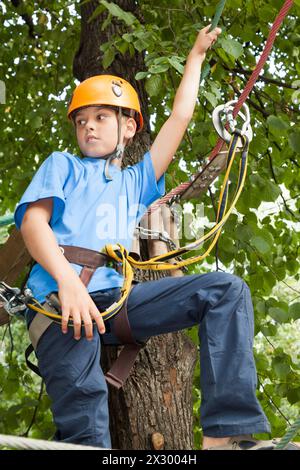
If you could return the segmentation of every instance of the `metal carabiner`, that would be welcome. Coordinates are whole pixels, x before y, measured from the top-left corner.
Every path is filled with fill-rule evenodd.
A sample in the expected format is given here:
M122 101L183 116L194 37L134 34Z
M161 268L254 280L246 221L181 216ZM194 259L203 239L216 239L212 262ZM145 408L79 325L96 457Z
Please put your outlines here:
M1 280L0 285L0 306L6 310L9 315L13 315L18 312L25 310L27 308L25 302L24 303L25 298L20 289L16 287L11 287L7 284ZM24 292L25 296L31 294L32 297L32 292L27 288Z
M233 116L234 105L237 103L237 100L231 100L225 104L217 106L214 110L212 114L212 118L214 126L217 132L222 139L228 143L230 142L232 136L227 130L223 124L222 120L222 116L225 114L226 119L225 123L228 122L232 134L236 130L240 131L242 135L246 135L250 143L253 138L253 133L250 122L250 113L249 108L245 102L242 106L244 108L245 114L240 111L237 116L240 116L244 122L241 130L237 128L237 120ZM238 146L242 146L242 142L239 141Z

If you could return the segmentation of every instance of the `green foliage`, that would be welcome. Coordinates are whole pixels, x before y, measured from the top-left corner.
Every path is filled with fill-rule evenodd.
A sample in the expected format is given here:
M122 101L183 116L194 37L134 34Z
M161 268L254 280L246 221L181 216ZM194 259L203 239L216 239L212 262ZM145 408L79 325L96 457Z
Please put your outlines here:
M300 144L299 102L299 81L300 25L298 19L300 3L295 0L295 4L276 39L275 46L261 78L251 95L250 105L254 138L250 147L248 176L235 214L230 217L218 244L218 266L244 278L252 292L255 312L256 358L260 384L258 396L271 423L273 435L283 435L287 424L277 408L284 409L284 414L292 420L300 410L299 336L299 235L300 181L298 156ZM22 11L7 0L0 4L2 12L0 76L6 87L6 105L1 104L0 194L1 214L12 211L40 163L54 150L76 151L72 130L66 119L66 105L73 85L72 62L79 43L80 28L79 3L49 0L45 8L42 3L31 0L22 3ZM145 68L137 73L136 79L143 82L150 97L149 106L154 138L171 110L176 90L182 74L186 56L193 44L197 31L211 20L218 2L195 2L191 0L160 0L159 4L146 0L138 2L143 21L128 12L123 12L117 4L102 0L94 16L107 9L108 15L102 29L116 19L124 24L126 31L122 36L113 37L102 47L104 68L109 67L117 54L140 52L144 55ZM167 190L189 179L199 168L217 141L211 118L214 106L237 96L237 90L242 90L261 52L272 22L282 4L279 0L233 0L227 2L220 24L224 34L207 54L212 73L201 89L193 121L168 171ZM0 432L15 434L27 433L37 403L38 409L29 433L38 437L49 437L53 431L46 395L39 398L39 382L26 370L21 353L24 343L22 325L13 324L15 350L0 366L0 383L2 390ZM189 272L204 272L215 268L215 254L211 254L201 266L190 267ZM208 220L214 221L214 210L210 194L204 194L202 200ZM28 26L20 16L24 12L33 17L35 38L30 36ZM200 403L199 373L197 368L194 391L197 414ZM213 185L214 200L221 185L221 179ZM199 443L201 429L195 424L196 439ZM2 228L0 234L2 243L7 233ZM10 340L6 339L6 347L9 352ZM298 353L292 348L298 343ZM184 162L180 170L178 161ZM232 170L237 176L237 167Z
M51 403L44 389L41 385L41 379L28 369L24 360L24 351L28 344L28 337L24 321L14 319L10 328L11 329L10 336L8 329L3 339L4 327L1 331L0 356L0 392L1 396L0 407L1 418L0 427L0 433L29 437L49 439L53 436L55 431L50 410Z

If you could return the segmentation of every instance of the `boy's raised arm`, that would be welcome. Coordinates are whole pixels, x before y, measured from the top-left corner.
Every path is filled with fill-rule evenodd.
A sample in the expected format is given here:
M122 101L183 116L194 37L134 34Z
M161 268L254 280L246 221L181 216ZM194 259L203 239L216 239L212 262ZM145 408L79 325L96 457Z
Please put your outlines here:
M218 36L221 32L221 28L216 28L209 33L210 24L199 32L194 45L187 58L184 73L176 94L171 114L160 130L150 149L151 156L157 181L167 169L183 137L187 127L192 118L198 94L201 71L201 67L206 55L208 48L216 41Z

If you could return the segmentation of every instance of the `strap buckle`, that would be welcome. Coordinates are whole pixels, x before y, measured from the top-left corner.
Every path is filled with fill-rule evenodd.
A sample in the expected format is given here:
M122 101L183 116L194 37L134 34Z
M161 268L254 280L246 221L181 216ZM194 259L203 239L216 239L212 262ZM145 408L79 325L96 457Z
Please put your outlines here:
M242 118L243 122L242 129L239 129L236 127L238 123L236 119L233 116L234 105L237 103L237 100L232 100L224 104L220 105L215 108L212 114L212 118L214 126L216 130L219 135L225 142L229 143L231 140L231 136L235 131L239 131L240 135L246 135L250 143L253 138L253 133L252 128L250 122L251 121L249 107L245 102L242 106L245 114L239 110L238 116ZM231 133L226 130L225 127L226 122L228 121ZM240 147L244 146L240 140L236 146ZM223 124L222 119L225 115L225 124Z

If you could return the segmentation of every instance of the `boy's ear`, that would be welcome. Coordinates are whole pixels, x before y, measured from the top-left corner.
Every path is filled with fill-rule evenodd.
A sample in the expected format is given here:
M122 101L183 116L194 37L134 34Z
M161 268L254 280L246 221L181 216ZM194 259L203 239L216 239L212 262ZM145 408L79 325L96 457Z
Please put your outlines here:
M130 117L129 116L126 120L126 127L124 135L125 138L129 139L133 138L136 132L137 126L137 124L134 118Z

